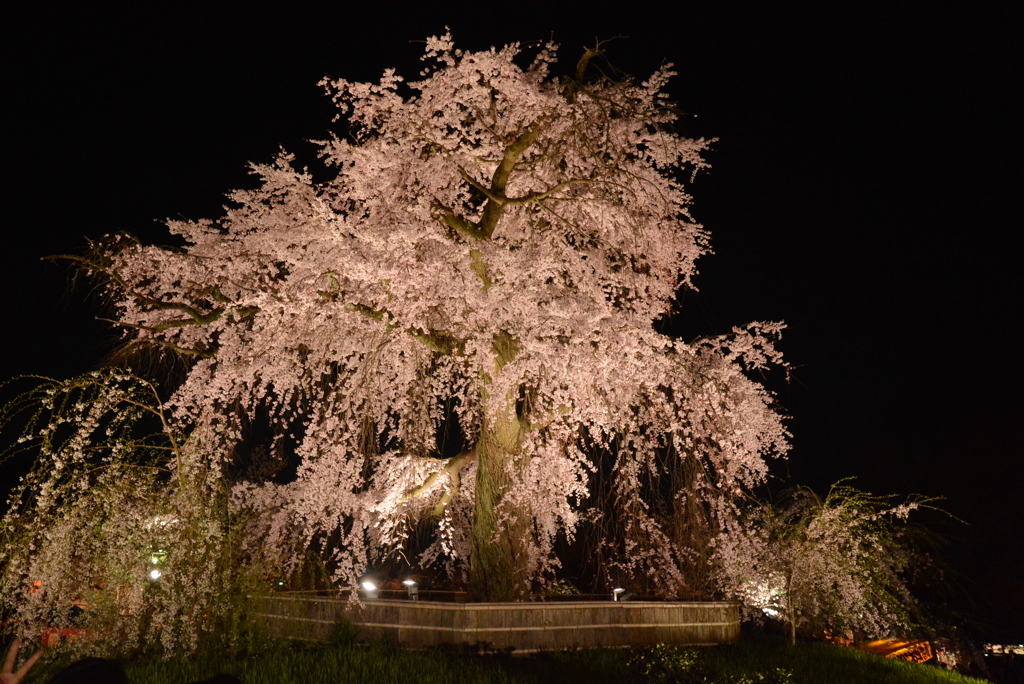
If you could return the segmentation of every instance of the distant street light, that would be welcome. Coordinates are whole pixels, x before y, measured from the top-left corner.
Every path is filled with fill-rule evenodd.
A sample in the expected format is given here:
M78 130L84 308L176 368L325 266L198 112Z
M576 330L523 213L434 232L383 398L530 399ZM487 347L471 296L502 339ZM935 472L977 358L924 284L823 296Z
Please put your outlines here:
M408 595L411 600L418 600L418 586L416 581L408 579L401 582L406 586Z

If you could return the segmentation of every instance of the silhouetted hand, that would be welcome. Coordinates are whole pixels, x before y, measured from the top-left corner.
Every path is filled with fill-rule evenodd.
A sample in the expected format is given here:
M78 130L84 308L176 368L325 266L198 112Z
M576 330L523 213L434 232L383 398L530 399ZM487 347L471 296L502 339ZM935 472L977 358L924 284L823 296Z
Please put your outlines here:
M21 639L15 638L12 642L8 650L2 671L0 671L0 684L18 684L25 676L43 654L43 650L39 650L35 653L15 672L12 671L21 645Z

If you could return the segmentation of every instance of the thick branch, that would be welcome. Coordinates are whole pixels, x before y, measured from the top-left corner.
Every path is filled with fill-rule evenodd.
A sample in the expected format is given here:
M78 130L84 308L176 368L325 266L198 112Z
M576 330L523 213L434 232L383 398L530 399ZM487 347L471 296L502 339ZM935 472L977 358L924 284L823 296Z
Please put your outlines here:
M489 202L501 206L523 206L537 203L552 196L556 192L562 189L575 184L584 184L606 182L597 180L577 178L563 181L541 192L532 192L520 197L508 197L493 190L483 185L471 177L466 170L459 166L460 173L464 180L487 197ZM475 232L474 236L480 237Z
M411 325L405 331L430 349L444 355L451 355L458 346L457 342L446 333L431 330L426 331ZM377 321L383 322L386 316L393 319L390 313L383 309L378 310L362 304L346 304L345 308ZM395 329L399 326L389 323L385 326L388 332Z
M462 178L474 188L483 194L488 198L488 203L492 202L499 205L505 205L507 198L503 194L495 191L474 179L463 167L459 166L458 168Z
M505 203L510 206L522 206L537 203L552 196L557 191L574 184L583 184L605 182L596 180L584 179L571 179L559 183L552 187L541 192L532 193L516 198L506 198ZM554 198L557 199L566 199L564 198Z
M471 268L475 274L479 277L482 282L484 292L488 291L493 282L488 273L488 268L487 264L484 260L482 252L477 249L470 250L471 262Z
M440 515L458 490L461 484L460 472L465 465L476 458L475 451L466 451L448 460L443 468L430 474L419 486L409 490L399 499L399 503L405 503L428 492L442 475L447 474L451 481L451 485L434 509L434 515Z
M435 200L433 203L434 214L437 219L460 235L468 239L475 240L483 239L485 237L479 229L477 225L455 214L452 210Z
M454 470L449 473L451 485L435 506L432 512L433 516L438 517L442 515L445 509L455 495L459 490L461 486L461 477L458 470Z
M507 184L516 163L519 158L529 147L533 145L547 126L548 119L545 115L538 119L514 141L506 147L502 160L495 170L491 180L491 185L487 194L489 199L485 206L478 226L484 238L490 238L495 229L504 207L504 202L496 201L496 197L504 197Z
M405 331L430 349L443 355L450 355L455 351L456 346L446 335L434 331L424 332L414 327L410 327Z
M506 147L501 161L493 173L489 187L476 180L464 169L460 166L459 171L463 179L487 198L480 220L475 223L459 216L452 210L435 199L433 205L434 213L437 219L460 235L473 240L488 239L492 236L505 206L510 204L519 205L535 202L545 198L567 184L580 181L568 181L542 193L533 193L520 198L507 198L505 192L509 179L519 159L537 140L548 124L548 116L541 116L525 131Z
M567 99L570 104L575 103L578 92L582 89L588 66L591 59L604 53L600 46L606 41L598 41L594 48L584 48L584 52L577 64L574 79L569 83L566 94Z

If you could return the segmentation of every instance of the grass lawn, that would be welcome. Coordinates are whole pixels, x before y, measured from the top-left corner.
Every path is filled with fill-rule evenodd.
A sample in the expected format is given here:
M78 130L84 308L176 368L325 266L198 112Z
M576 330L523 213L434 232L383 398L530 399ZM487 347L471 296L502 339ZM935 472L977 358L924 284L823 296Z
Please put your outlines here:
M714 682L725 684L963 684L981 681L935 668L886 659L835 646L812 644L748 643L706 648L657 647L643 650L604 649L516 656L434 651L407 651L382 644L313 646L280 645L246 657L205 660L149 660L128 664L127 671L132 684L184 684L228 672L247 684L545 684L624 684L695 684Z

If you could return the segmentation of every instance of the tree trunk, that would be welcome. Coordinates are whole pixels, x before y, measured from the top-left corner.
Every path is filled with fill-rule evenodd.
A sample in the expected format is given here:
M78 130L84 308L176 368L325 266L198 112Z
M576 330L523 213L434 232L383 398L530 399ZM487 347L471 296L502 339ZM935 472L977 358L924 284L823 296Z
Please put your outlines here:
M786 590L787 592L786 596L788 623L789 640L791 645L795 645L796 641L796 629L798 617L795 603L793 595L793 572L791 569L787 574Z
M521 511L511 519L507 518L508 511L501 508L503 499L512 485L512 474L519 465L525 424L516 412L516 396L511 392L505 397L497 415L484 419L476 447L477 467L468 594L472 602L505 602L525 599L529 590L529 579L526 575L526 563L530 525L529 512ZM516 342L506 336L496 336L494 346L497 353L495 378L504 365L513 359L518 350ZM484 383L484 398L486 402L489 382Z
M683 585L681 589L684 595L674 597L689 600L710 600L715 590L711 573L712 540L714 536L713 522L707 505L699 494L700 474L704 468L695 456L688 454L682 457L682 462L674 464L672 472L672 490L675 495L673 502L671 538L680 554ZM678 493L683 493L685 498L680 501ZM658 592L652 587L653 594Z
M477 460L478 466L476 482L469 583L469 600L498 602L522 599L528 590L527 580L523 575L525 520L501 520L501 502L512 483L508 468L514 466L519 453L518 445L521 441L521 430L513 413L511 419L498 420L496 425L487 427L477 446Z

